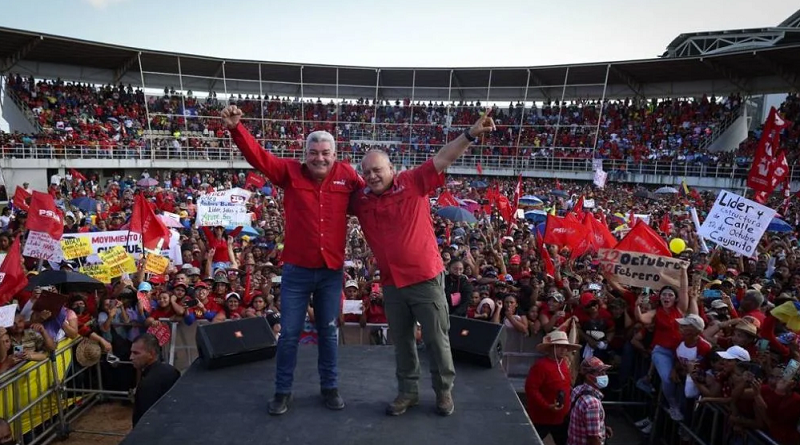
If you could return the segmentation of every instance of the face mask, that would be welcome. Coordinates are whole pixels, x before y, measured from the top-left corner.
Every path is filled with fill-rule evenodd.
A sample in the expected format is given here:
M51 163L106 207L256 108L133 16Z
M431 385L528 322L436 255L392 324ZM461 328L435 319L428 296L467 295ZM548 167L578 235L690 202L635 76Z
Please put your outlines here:
M609 379L607 375L603 375L601 376L596 376L596 386L601 389L605 388L608 384L609 383Z
M73 309L73 311L78 315L80 315L84 313L86 308L82 306L80 306ZM0 444L0 445L4 445L1 441Z

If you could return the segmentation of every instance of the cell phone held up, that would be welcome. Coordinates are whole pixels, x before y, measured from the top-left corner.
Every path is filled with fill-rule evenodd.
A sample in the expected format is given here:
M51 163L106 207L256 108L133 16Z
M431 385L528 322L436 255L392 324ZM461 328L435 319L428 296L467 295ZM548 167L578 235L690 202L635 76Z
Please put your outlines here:
M556 398L555 402L557 406L563 406L565 401L565 391L563 390L559 390L556 396Z

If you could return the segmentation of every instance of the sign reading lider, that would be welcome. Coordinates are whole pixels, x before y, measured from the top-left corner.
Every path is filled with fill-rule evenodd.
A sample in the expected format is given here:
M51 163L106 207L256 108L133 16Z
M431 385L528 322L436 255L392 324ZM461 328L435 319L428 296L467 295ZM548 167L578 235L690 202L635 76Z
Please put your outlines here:
M729 250L747 257L752 257L756 252L756 248L768 226L776 214L775 210L730 192L721 190L711 210L701 226L698 232L703 238L711 241Z
M599 259L601 270L607 274L614 275L620 284L657 290L667 286L671 286L678 290L683 269L689 266L689 262L668 257L637 252L616 250L603 248L599 250Z
M196 227L226 226L240 226L249 225L251 221L247 209L246 204L251 195L251 192L238 188L228 190L210 193L199 197L197 203Z

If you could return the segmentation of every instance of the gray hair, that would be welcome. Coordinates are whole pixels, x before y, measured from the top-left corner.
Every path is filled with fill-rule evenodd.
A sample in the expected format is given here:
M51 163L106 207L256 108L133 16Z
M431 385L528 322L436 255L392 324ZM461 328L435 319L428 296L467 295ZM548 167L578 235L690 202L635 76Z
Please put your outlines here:
M745 294L742 300L749 300L753 301L756 305L756 307L760 307L764 302L764 298L763 294L759 291L754 289L749 289Z
M312 143L327 142L329 143L333 152L336 153L336 142L332 134L326 131L315 131L310 133L306 139L306 141L304 153L308 154L307 153Z

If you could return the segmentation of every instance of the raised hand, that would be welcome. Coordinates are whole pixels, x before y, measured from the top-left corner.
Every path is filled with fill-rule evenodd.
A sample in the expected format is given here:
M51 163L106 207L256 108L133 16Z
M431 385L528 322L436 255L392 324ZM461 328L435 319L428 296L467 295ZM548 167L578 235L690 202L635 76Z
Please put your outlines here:
M469 132L471 136L476 137L481 135L490 131L495 131L496 127L493 119L489 116L491 111L490 109L487 109L483 116L470 128Z
M235 105L229 105L223 109L220 115L225 126L229 129L235 128L238 124L243 114L241 110Z

